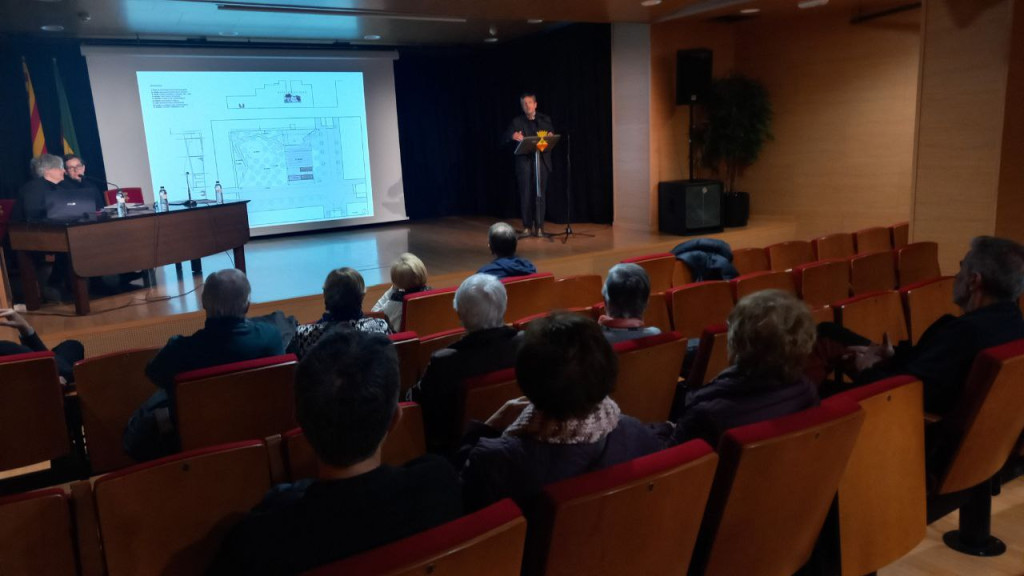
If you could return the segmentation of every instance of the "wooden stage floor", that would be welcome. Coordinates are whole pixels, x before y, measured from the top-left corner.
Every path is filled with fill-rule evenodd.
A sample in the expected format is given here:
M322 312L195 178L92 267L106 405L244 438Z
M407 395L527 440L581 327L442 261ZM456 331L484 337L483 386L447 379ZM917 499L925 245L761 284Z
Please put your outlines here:
M255 238L246 245L247 270L252 286L252 302L262 310L276 302L319 295L324 277L332 269L348 265L362 272L368 286L389 282L389 265L401 252L413 252L426 262L432 287L454 286L490 259L486 241L487 229L495 220L482 217L450 217L436 220L401 223L272 238ZM144 320L200 312L201 277L189 275L187 262L184 277L178 278L173 265L156 269L157 283L154 287L93 299L91 315L75 316L72 304L50 304L26 315L47 343L103 327L114 330L119 324L132 325ZM518 254L533 261L540 271L551 271L557 276L590 273L604 274L611 265L630 256L667 250L689 238L607 225L577 224L573 230L593 234L593 238L573 237L566 243L533 238L520 240ZM778 217L754 217L748 226L708 236L724 239L735 248L764 245L800 237L793 219ZM234 265L229 252L203 258L204 274ZM14 338L14 334L0 328L0 338ZM558 225L549 224L548 231L559 231Z

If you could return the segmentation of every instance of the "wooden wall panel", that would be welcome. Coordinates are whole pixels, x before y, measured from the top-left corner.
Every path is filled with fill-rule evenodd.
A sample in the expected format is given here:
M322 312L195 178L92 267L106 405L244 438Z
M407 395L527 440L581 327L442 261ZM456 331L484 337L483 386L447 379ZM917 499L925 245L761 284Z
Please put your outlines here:
M1024 6L1018 2L1013 11L1013 27L1012 31L1002 145L1001 162L995 234L1010 238L1024 243L1024 161L1024 80Z

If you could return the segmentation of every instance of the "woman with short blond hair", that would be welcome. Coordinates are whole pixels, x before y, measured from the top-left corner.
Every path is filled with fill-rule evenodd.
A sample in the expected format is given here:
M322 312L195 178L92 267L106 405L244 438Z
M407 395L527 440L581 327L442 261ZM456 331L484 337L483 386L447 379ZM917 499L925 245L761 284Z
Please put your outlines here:
M431 289L427 285L428 276L426 266L418 257L411 253L403 253L391 264L390 273L392 285L373 306L371 310L375 312L382 311L387 315L391 326L396 331L401 329L401 325L405 295Z

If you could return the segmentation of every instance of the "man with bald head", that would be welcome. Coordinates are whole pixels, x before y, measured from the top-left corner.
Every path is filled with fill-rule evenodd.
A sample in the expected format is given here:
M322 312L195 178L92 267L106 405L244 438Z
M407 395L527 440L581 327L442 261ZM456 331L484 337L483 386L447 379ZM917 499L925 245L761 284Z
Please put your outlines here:
M244 273L234 268L214 272L207 277L202 294L202 304L206 314L205 327L190 336L173 336L146 367L146 374L153 383L160 388L132 417L124 433L124 448L129 455L138 460L146 460L175 452L178 446L177 435L173 431L175 398L174 379L180 373L213 366L283 354L284 348L280 332L273 324L247 320L246 315L249 307L250 285Z

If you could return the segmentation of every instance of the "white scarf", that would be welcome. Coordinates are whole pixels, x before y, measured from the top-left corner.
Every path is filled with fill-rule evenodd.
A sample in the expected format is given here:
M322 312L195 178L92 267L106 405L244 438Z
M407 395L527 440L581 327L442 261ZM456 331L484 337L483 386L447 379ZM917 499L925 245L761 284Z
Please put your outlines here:
M546 416L532 404L528 405L519 416L504 432L503 436L513 436L528 437L542 442L554 444L591 444L599 441L617 427L622 411L610 397L605 397L585 418L554 419Z

